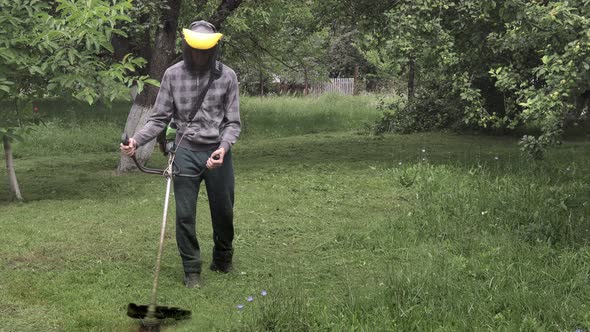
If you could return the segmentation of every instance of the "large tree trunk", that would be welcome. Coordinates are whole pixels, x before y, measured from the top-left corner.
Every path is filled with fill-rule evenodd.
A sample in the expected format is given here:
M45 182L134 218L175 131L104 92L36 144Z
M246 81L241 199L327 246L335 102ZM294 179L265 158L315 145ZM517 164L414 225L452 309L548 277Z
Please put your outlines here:
M156 31L154 47L149 60L149 76L160 81L165 71L174 58L174 54L176 35L176 31L178 27L178 19L180 10L181 0L168 0L168 6L161 15L160 24ZM153 108L159 89L150 85L146 85L144 90L135 98L125 126L125 131L130 137L143 127L152 113ZM145 164L150 157L154 149L155 141L152 141L138 149L136 157L141 164ZM121 155L117 171L119 173L126 172L135 168L135 165L131 158Z
M5 135L3 138L3 145L5 154L6 166L9 180L9 184L10 190L13 195L17 200L22 201L23 199L20 190L15 171L12 149L11 144L9 138Z

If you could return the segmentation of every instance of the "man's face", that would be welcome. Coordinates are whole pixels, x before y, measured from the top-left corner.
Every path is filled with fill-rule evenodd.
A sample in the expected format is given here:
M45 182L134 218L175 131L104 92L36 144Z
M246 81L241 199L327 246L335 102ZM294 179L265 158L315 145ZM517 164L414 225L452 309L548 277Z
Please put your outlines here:
M191 49L191 58L194 65L199 69L204 69L208 66L209 60L213 52L213 49L205 50Z

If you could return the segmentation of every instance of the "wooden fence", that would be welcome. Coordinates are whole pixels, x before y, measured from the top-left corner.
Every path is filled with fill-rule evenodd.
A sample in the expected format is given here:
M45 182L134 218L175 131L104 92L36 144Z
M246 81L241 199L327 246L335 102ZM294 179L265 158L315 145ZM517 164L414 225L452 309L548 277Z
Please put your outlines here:
M322 83L312 86L309 92L313 94L319 94L317 95L328 93L338 93L346 95L354 95L354 78L331 78L329 82Z

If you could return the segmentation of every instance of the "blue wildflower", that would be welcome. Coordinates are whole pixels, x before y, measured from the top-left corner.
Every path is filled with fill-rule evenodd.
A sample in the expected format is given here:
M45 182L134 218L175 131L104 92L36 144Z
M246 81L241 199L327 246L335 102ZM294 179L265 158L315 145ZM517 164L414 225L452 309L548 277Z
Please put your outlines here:
M262 290L261 293L262 296L266 296L267 295L267 291L266 290Z
M254 300L253 296L248 296L247 299L248 302L252 302Z

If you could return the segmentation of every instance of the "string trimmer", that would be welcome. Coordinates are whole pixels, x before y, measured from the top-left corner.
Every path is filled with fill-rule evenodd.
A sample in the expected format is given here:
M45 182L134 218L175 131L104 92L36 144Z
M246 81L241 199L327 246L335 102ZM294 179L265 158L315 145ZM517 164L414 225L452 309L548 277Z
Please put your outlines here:
M206 167L198 175L193 175L181 174L176 170L174 161L175 153L171 150L168 154L168 167L164 170L148 168L143 167L137 160L135 156L132 157L138 169L145 173L161 175L166 178L166 189L162 222L153 284L151 295L151 301L149 305L137 305L133 303L128 304L127 315L132 318L140 319L142 324L140 331L159 331L161 321L165 319L170 318L178 320L191 318L191 311L175 307L157 306L157 296L158 282L166 228L171 182L173 176L187 177L192 178L200 177L206 170ZM122 134L122 141L123 145L129 145L129 140L127 134Z

